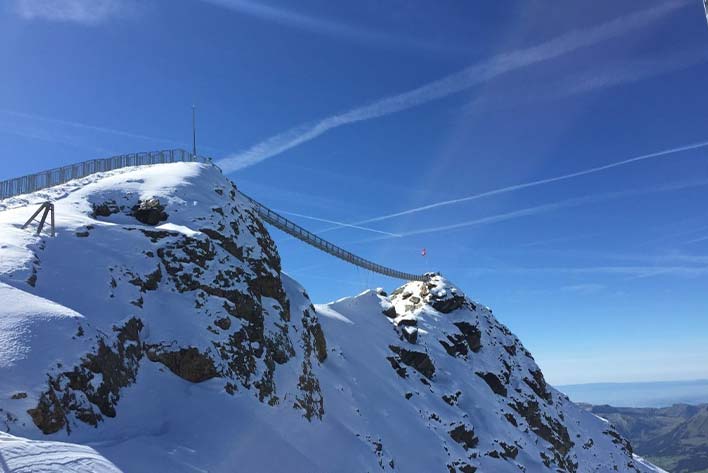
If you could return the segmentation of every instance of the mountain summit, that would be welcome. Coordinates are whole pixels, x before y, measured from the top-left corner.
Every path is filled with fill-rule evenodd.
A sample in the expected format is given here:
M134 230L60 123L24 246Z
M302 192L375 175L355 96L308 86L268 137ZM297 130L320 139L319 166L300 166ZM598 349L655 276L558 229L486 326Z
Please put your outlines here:
M607 422L583 410L545 382L543 374L521 342L483 306L473 301L441 275L432 274L426 282L409 282L389 294L380 288L324 305L313 305L303 287L283 273L275 244L250 204L240 199L234 185L215 167L191 162L126 169L95 175L44 191L3 201L0 205L0 428L0 465L6 471L108 472L169 471L436 472L661 472L633 454L630 444ZM19 227L40 203L49 200L55 203L57 238L38 237Z

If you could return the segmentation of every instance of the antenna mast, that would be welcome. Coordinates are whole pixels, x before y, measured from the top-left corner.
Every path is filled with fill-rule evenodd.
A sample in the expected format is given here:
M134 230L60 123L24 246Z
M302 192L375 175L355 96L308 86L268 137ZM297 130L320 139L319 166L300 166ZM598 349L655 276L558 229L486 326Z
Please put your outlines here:
M195 107L193 104L192 109L192 115L193 135L193 149L192 153L195 157L197 155L196 146L196 116Z

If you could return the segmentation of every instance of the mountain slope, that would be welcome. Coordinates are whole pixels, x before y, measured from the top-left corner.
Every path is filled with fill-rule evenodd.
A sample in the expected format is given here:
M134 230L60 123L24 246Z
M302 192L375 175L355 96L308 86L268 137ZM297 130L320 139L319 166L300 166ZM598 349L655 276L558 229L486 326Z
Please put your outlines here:
M461 290L436 274L426 283L408 283L388 296L382 291L367 291L357 296L314 307L302 286L281 272L279 255L269 234L248 204L239 200L232 183L214 167L189 162L115 171L2 203L0 210L0 428L12 435L0 438L0 457L9 471L25 471L9 462L39 449L47 471L86 471L86 460L69 462L52 470L52 455L92 456L90 471L270 471L286 469L290 471L551 472L659 471L634 456L629 445L609 424L580 409L544 382L542 373L518 339L494 318L490 310L467 299ZM50 198L56 203L57 238L40 238L19 227L39 203Z

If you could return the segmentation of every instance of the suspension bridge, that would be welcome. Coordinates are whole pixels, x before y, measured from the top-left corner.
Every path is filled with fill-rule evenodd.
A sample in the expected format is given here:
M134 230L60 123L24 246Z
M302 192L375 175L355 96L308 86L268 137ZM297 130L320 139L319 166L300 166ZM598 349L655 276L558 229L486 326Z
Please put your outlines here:
M134 153L86 161L12 179L0 181L0 200L45 189L94 174L129 167L184 162L198 162L216 166L211 159L180 149L171 149L158 151ZM385 276L408 281L424 281L429 278L425 275L419 275L400 271L375 263L352 253L322 238L298 225L238 190L239 197L248 202L265 222L317 249L356 266ZM46 212L42 222L46 217Z

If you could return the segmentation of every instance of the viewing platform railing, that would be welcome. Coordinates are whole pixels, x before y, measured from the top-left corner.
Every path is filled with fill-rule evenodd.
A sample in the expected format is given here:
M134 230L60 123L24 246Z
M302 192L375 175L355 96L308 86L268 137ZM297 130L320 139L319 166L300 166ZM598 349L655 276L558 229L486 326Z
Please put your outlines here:
M16 178L0 181L0 199L4 199L18 195L34 192L43 189L65 183L71 180L85 177L92 174L132 166L170 163L177 162L211 162L210 159L194 155L182 149L172 149L168 150L133 153L104 158L94 159Z

